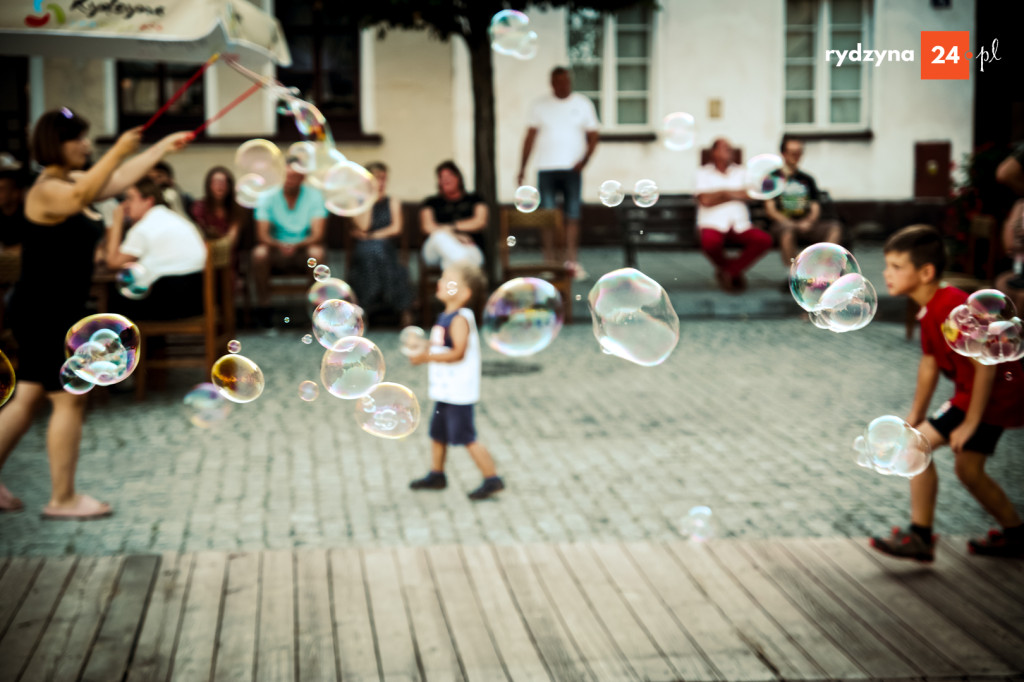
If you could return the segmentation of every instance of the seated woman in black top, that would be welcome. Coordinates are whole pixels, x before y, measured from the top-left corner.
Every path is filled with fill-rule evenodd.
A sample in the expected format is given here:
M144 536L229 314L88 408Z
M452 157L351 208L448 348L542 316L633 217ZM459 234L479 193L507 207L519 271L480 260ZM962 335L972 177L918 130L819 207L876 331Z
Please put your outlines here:
M421 255L426 265L439 265L443 269L456 262L467 261L477 266L483 265L484 230L488 219L488 208L479 194L466 192L461 172L453 161L445 161L437 167L438 194L425 200L420 213L421 228L427 238L422 247Z

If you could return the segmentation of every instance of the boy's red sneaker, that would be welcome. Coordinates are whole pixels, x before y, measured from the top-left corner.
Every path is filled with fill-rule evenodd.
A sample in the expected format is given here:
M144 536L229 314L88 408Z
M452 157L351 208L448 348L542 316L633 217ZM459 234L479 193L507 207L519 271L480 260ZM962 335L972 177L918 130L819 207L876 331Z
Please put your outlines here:
M1024 558L1024 541L1009 538L1002 532L998 530L990 530L985 538L968 540L968 551L972 554L1005 558Z
M936 536L934 534L931 542L927 542L916 533L909 530L905 531L897 527L893 527L891 536L887 538L875 537L871 538L870 543L872 547L880 552L894 557L914 560L928 563L934 561L934 552Z

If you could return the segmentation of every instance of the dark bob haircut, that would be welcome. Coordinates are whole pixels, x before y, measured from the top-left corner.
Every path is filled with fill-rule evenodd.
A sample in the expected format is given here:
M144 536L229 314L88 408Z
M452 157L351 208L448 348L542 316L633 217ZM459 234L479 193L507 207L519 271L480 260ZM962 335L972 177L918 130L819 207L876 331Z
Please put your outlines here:
M79 139L89 128L88 121L75 113L70 108L65 107L58 110L47 112L38 120L33 131L31 142L31 152L36 162L43 166L62 165L66 163L61 147L63 143Z

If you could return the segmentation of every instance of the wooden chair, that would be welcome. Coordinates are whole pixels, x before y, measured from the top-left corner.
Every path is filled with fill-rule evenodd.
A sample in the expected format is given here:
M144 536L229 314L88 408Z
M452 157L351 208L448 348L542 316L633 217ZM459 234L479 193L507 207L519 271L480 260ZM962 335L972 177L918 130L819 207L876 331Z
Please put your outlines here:
M566 312L565 323L571 323L573 272L565 266L564 258L566 245L566 239L562 211L555 209L539 209L531 213L523 213L512 207L503 207L500 212L499 240L498 244L502 282L518 277L535 277L548 281L560 292ZM521 260L522 255L533 252L534 248L540 249L535 260ZM509 237L515 237L515 247L509 247ZM512 259L513 248L517 257Z
M235 277L232 266L232 247L227 237L207 242L208 255L203 274L203 315L174 320L135 321L141 332L140 363L136 373L136 399L143 400L150 370L183 367L201 367L208 375L216 359L225 352L227 343L235 334ZM148 342L156 337L164 338L168 343L159 355L149 353Z

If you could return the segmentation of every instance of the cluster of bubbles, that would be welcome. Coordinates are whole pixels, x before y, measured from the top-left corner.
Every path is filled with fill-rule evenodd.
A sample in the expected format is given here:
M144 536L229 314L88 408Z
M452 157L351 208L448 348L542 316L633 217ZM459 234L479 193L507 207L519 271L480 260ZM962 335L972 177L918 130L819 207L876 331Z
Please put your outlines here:
M412 433L417 427L420 421L420 406L414 393L406 387L395 383L383 382L377 384L368 392L355 402L356 421L363 430L377 437L392 439L402 438Z
M681 151L693 148L695 141L695 120L693 116L684 112L676 112L668 115L663 119L659 135L664 146L671 151Z
M350 336L341 339L323 354L320 377L322 384L330 394L343 399L353 399L365 395L384 379L385 363L383 355L377 346L370 340L359 336Z
M65 353L67 358L60 370L60 378L63 389L74 394L82 394L92 389L96 385L106 386L121 382L129 376L138 366L141 337L138 327L129 319L117 314L106 313L87 316L73 325L68 331L65 338Z
M811 321L818 327L840 333L864 328L873 318L878 308L878 297L874 286L861 273L859 265L853 255L840 245L829 243L819 243L808 247L798 255L791 265L789 278L790 290L797 304L808 312Z
M640 179L634 186L633 200L636 205L641 208L648 208L654 205L660 197L660 193L655 181L648 179Z
M1002 292L994 289L984 289L971 294L965 303L954 308L942 325L943 335L949 347L959 354L972 358L982 364L991 365L1018 360L1024 357L1024 327L1012 300Z
M514 194L514 206L521 212L526 213L530 213L536 210L540 204L540 193L538 189L528 185L518 187Z
M144 298L148 295L152 279L146 268L136 261L130 263L116 273L115 278L115 285L121 295L128 299L137 300Z
M855 460L860 466L885 475L895 475L911 478L926 470L932 460L932 447L923 434L901 418L889 414L873 420L865 429L863 435L857 437L854 442Z
M599 189L599 198L602 204L609 207L615 207L622 203L625 197L622 185L619 181L613 180L607 180L602 183Z
M785 179L780 172L784 164L783 159L775 154L761 154L753 157L746 163L745 172L745 184L748 196L756 200L768 200L780 195L785 190Z
M227 399L218 386L211 383L200 383L193 387L183 399L183 403L187 417L192 424L201 428L210 428L220 423L229 415L232 408L232 402Z
M679 338L679 320L666 292L654 279L633 268L623 268L605 274L593 286L588 296L588 304L592 319L594 335L603 351L643 366L655 366L665 361L677 345Z
M716 534L716 530L712 511L708 506L693 506L679 522L679 532L687 539L694 542L704 542L713 538Z
M13 394L16 383L15 371L11 363L5 354L0 349L0 406L4 405L10 398Z
M402 354L408 357L419 355L428 351L429 347L429 340L425 331L421 328L417 326L408 326L401 330L399 337L400 351Z
M488 299L484 309L482 328L483 338L490 347L506 356L519 357L535 354L550 345L562 328L565 311L561 295L552 284L542 279L530 277L522 277L509 280L496 289Z
M492 49L499 54L514 57L521 60L529 60L536 56L538 49L538 34L529 28L529 17L522 12L515 10L503 10L493 15L489 28L489 33Z

